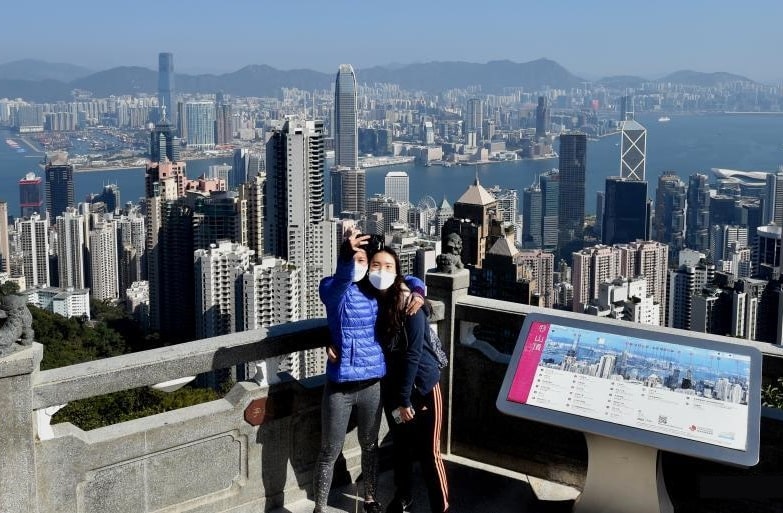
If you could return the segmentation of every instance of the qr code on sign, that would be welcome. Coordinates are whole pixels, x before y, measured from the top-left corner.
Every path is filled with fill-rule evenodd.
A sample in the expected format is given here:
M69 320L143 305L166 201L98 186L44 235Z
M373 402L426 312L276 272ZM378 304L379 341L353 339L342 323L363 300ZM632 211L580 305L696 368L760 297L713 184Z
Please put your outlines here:
M663 424L663 425L667 424L668 418L668 417L663 415L659 415L658 418L658 424Z

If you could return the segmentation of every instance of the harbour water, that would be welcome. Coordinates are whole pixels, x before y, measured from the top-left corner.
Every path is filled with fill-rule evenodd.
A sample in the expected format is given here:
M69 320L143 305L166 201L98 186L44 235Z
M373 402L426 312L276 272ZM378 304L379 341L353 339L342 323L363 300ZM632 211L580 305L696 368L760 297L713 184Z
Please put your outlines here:
M659 176L665 171L674 171L684 179L696 171L711 175L710 169L715 167L753 171L776 171L783 163L783 115L724 114L673 116L669 122L658 122L658 114L637 115L637 120L647 128L647 179L650 183L649 194L653 198ZM457 200L476 176L485 187L497 186L521 190L535 181L536 175L558 166L557 159L546 160L525 160L469 166L427 167L410 163L367 169L367 196L383 191L385 173L394 170L406 171L410 177L410 200L415 203L427 194L440 203L444 197L451 203ZM18 153L4 142L6 138L19 139L6 130L0 130L0 199L8 202L10 215L19 215L17 181L31 170L41 176L42 172L38 165L41 156L28 148L28 153ZM587 143L586 210L594 213L596 192L603 189L605 177L619 174L620 135L614 135ZM100 192L104 184L115 183L120 187L122 202L135 201L144 194L144 169L130 169L76 173L75 196L79 202L89 193ZM226 158L188 161L188 176L195 177L206 171L210 165L224 163Z

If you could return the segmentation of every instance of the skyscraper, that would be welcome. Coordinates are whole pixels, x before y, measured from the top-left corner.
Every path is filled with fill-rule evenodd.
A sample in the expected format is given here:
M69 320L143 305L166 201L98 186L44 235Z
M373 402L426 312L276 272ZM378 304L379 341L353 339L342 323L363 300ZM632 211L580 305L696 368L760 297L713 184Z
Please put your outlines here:
M655 214L653 223L652 238L669 246L671 261L685 246L685 224L686 190L685 183L672 171L668 171L659 177L656 193Z
M341 64L336 77L335 88L334 115L335 163L336 167L358 168L358 143L357 120L357 88L355 72L350 64Z
M47 218L37 214L33 214L28 218L16 220L16 230L19 235L21 248L23 256L23 273L27 287L46 287L50 286L49 267L49 223Z
M687 193L686 236L686 246L691 249L698 251L709 251L709 245L710 190L707 175L696 173L689 177L689 182Z
M392 198L403 204L410 202L409 195L409 177L407 173L403 171L391 171L385 175L385 184L384 195Z
M332 195L336 213L346 212L350 212L359 217L364 216L366 209L366 173L364 169L356 168L351 168L339 167L331 173L332 181Z
M108 184L103 187L102 192L94 197L90 203L96 203L100 202L106 204L106 211L109 213L114 213L117 209L121 207L120 191L117 184Z
M545 134L549 131L550 121L550 113L547 98L543 96L538 96L538 104L536 110L536 119L535 134L536 140L547 135Z
M187 122L187 145L200 149L206 149L213 148L215 144L215 110L213 102L187 102L185 110Z
M466 144L469 146L477 146L483 139L482 133L483 127L483 103L481 99L477 98L468 99L463 131L466 136Z
M155 126L150 135L150 160L153 162L161 162L164 158L173 162L179 160L179 142L174 135L174 126L167 117L162 117ZM165 110L165 115L168 116L168 106Z
M524 248L529 249L538 249L542 247L542 191L540 186L538 176L535 181L530 187L523 189L523 227L521 241Z
M586 134L578 132L560 134L559 168L560 178L558 228L558 246L561 250L561 257L569 259L571 251L580 247L583 236L583 230L585 214L585 186L586 164Z
M602 236L602 242L609 245L632 242L636 240L649 240L650 212L650 204L647 198L647 182L620 177L607 177L605 184L605 201L603 213Z
M641 181L645 180L646 160L646 128L639 123L633 120L621 122L621 137L620 154L621 176L630 180L636 180Z
M556 250L558 246L559 232L560 198L561 176L557 170L551 170L539 176L542 197L541 224L541 247L545 250Z
M333 272L335 232L331 223L325 222L324 193L324 171L325 159L323 122L306 120L295 117L290 117L275 127L266 146L267 152L266 217L264 221L264 234L265 254L286 259L289 263L301 269L302 285L301 311L304 318L313 318L324 314L323 306L318 296L318 286L321 279Z
M119 299L118 262L116 229L113 223L101 221L91 230L89 239L91 266L91 296L97 300L101 301Z
M167 110L167 116L171 121L172 124L176 126L177 122L177 114L176 105L174 102L175 97L174 86L174 64L173 53L164 52L159 54L158 92L158 103L161 110L164 106ZM162 110L158 119L163 119Z
M44 197L43 193L42 178L37 176L32 172L28 172L23 179L19 179L20 209L20 217L28 217L34 213L44 214L43 203Z
M222 93L216 96L215 113L215 143L219 145L229 144L233 138L233 121L232 108L229 103L225 103L222 97Z
M63 162L54 163L48 162L45 167L46 185L46 196L47 208L50 218L53 219L65 212L67 208L75 206L74 193L73 166Z
M768 173L766 176L766 184L765 193L763 201L763 225L773 221L779 226L783 226L783 172L779 172L775 173Z
M79 213L77 209L70 207L56 219L57 243L59 286L63 288L71 287L81 289L86 287L87 281L85 274L85 257L88 257L88 249L86 245L87 225L88 221L86 216Z

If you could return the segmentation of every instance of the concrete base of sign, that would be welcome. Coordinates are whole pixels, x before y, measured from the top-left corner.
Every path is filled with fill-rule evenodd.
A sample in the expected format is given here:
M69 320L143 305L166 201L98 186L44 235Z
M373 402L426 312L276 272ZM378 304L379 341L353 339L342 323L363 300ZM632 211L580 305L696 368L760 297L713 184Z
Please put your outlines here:
M585 433L588 449L588 469L584 488L573 509L573 513L626 513L630 511L637 513L673 513L673 507L667 492L663 478L659 453L657 449L598 435Z

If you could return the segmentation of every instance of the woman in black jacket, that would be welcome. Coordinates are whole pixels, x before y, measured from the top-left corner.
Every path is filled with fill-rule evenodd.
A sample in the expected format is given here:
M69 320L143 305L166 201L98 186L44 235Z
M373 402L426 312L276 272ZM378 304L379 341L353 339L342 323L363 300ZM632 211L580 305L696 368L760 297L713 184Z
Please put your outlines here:
M429 345L428 304L412 316L406 316L405 311L410 294L401 274L399 258L393 250L384 248L372 255L369 267L369 279L378 297L378 315L376 325L376 333L386 356L387 372L381 383L381 393L394 444L393 458L396 493L385 512L400 513L411 510L412 468L414 460L419 460L428 492L431 511L435 513L445 513L449 510L447 477L440 452L440 434L442 423L442 397L439 383L440 373L438 362Z

